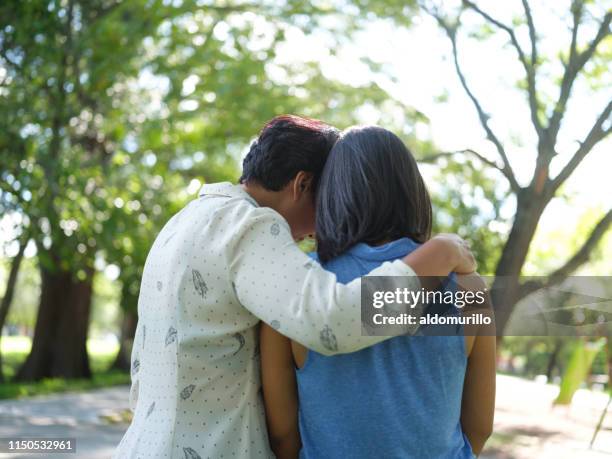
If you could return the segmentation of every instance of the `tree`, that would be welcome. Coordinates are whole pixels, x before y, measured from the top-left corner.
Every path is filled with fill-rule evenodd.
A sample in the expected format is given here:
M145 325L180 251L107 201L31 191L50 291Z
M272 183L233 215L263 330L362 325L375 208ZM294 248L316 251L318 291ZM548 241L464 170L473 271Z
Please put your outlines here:
M112 199L112 190L105 186L104 174L109 171L109 160L120 135L121 120L113 116L114 101L121 96L112 91L116 82L136 71L135 63L142 35L156 19L157 9L145 9L145 2L133 2L128 5L108 1L80 2L71 0L66 2L4 2L0 8L0 60L3 77L0 102L2 109L0 146L3 193L30 222L31 236L36 245L42 286L39 310L31 353L17 375L17 379L39 379L50 376L88 377L90 373L86 344L92 293L93 261L99 243L114 230L103 217Z
M86 377L90 375L86 346L96 259L119 266L125 320L117 366L125 366L129 349L141 272L150 245L163 223L191 197L201 182L234 179L238 173L237 158L266 120L284 111L320 117L342 126L355 121L355 110L363 103L382 104L389 96L374 84L354 88L323 77L317 62L278 63L275 57L287 30L298 27L306 31L317 29L320 17L341 12L330 7L314 7L306 2L215 2L203 8L194 1L173 2L149 1L31 1L5 1L0 7L0 180L1 198L28 219L31 238L36 243L42 288L32 350L17 377L23 380L50 377Z
M2 338L1 336L12 301L14 296L17 279L25 251L28 241L27 234L20 236L18 244L18 251L11 262L6 288L0 304L0 344ZM0 382L4 382L4 375L2 367L2 354L0 350Z
M148 75L166 87L157 109L147 112L146 120L135 131L126 134L137 140L135 153L154 163L155 172L167 181L172 175L184 185L165 187L176 191L176 196L166 200L162 216L152 228L129 223L131 246L109 251L109 261L121 266L123 320L121 346L113 367L128 369L130 348L135 326L138 291L144 258L152 242L157 228L191 196L179 192L185 184L237 179L240 171L235 158L249 143L266 120L281 113L294 113L321 118L340 127L354 123L356 110L365 103L379 105L387 102L388 95L374 84L354 87L324 78L317 62L301 61L280 64L276 59L278 48L285 43L287 31L298 28L308 33L320 28L319 19L332 15L342 15L338 10L331 8L319 9L302 2L289 2L281 6L276 2L264 3L258 2L202 10L187 2L182 5L178 14L168 17L159 27L159 33L150 37L145 48L150 57L145 68ZM283 79L271 76L273 71L283 75Z
M509 189L516 201L515 215L495 269L496 280L492 288L493 301L497 308L496 317L499 329L503 330L515 304L522 298L537 289L563 280L589 259L591 252L612 224L612 209L608 210L596 224L579 249L561 266L547 275L545 282L521 282L519 278L538 224L546 207L593 148L608 136L612 127L610 121L612 101L603 99L603 106L585 137L580 141L572 156L557 174L551 174L551 164L557 155L557 145L574 86L579 77L596 72L588 67L598 69L604 41L610 36L611 11L605 11L602 4L580 0L572 0L569 12L571 19L571 38L567 50L561 53L562 74L559 78L558 95L549 102L541 88L547 78L540 73L542 65L551 57L540 55L538 29L528 0L522 0L523 15L511 24L504 23L475 2L464 0L459 11L450 14L434 4L423 2L421 7L436 19L450 41L454 68L462 88L472 104L488 141L493 144L498 155L497 161L473 150L436 154L432 159L443 157L454 157L458 154L467 155L498 172L506 180ZM460 51L464 16L469 14L481 21L488 34L503 34L514 50L524 75L518 86L525 96L530 112L532 125L537 137L536 151L537 157L534 171L527 184L523 185L517 179L511 163L511 149L492 128L490 115L466 76L462 66ZM520 42L518 28L527 28L528 46ZM595 28L594 33L583 32L583 28Z

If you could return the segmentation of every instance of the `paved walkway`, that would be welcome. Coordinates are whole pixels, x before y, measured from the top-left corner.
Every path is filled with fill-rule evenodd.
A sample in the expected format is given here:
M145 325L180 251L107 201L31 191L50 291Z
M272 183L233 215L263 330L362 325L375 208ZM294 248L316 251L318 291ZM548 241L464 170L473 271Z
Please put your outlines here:
M81 393L70 393L36 397L18 400L0 401L0 438L29 437L67 437L76 438L76 454L0 454L0 458L22 458L105 459L109 458L120 440L126 428L124 423L109 422L109 419L117 418L128 405L128 388L122 386Z
M612 409L607 417L593 449L589 449L589 442L607 399L605 394L582 390L578 391L570 407L551 407L559 388L513 377L499 375L497 380L498 392L494 435L481 459L610 459L612 455ZM121 419L128 407L128 387L116 387L84 393L61 394L9 401L0 401L0 439L23 436L36 437L71 437L77 439L77 453L52 455L40 454L0 454L0 458L71 458L96 459L109 458L127 426Z
M612 406L606 417L592 449L589 445L598 421L608 400L607 394L584 390L577 391L570 406L553 406L553 402L558 393L559 387L508 376L497 375L497 393L494 434L487 444L483 459L612 459Z

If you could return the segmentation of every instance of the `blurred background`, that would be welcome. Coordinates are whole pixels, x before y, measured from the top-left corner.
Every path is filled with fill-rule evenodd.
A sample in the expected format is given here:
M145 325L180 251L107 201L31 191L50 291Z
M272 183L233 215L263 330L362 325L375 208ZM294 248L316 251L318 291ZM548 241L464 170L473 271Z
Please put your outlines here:
M515 279L497 323L503 329L510 320L513 306L541 287L558 284L571 275L610 276L612 252L612 141L611 4L603 0L512 0L507 2L360 0L267 0L259 1L171 0L2 0L0 8L0 399L0 436L58 433L83 439L91 458L108 456L126 428L130 346L135 329L140 276L148 250L165 221L196 195L202 183L237 179L243 154L266 120L284 112L320 118L342 129L354 124L379 124L401 135L419 161L434 200L435 231L456 232L472 242L482 274ZM498 404L495 433L483 455L493 458L592 458L612 455L612 406L609 413L612 366L612 341L604 334L590 337L505 337L499 340ZM518 275L539 276L537 282L523 283Z

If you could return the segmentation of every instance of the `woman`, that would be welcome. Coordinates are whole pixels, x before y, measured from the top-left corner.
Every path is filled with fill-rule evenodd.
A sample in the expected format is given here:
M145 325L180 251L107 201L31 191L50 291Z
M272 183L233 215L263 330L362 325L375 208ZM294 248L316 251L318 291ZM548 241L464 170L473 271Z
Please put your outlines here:
M454 458L472 458L480 452L491 431L494 406L495 364L495 336L465 336L460 327L450 336L396 337L359 352L328 357L306 349L263 324L261 331L261 355L263 388L271 446L278 458ZM350 128L334 146L328 158L317 195L316 256L325 268L335 273L339 281L345 283L368 272L384 262L399 258L414 250L429 238L432 222L430 198L413 157L398 137L379 127ZM472 288L483 288L482 280L471 277Z

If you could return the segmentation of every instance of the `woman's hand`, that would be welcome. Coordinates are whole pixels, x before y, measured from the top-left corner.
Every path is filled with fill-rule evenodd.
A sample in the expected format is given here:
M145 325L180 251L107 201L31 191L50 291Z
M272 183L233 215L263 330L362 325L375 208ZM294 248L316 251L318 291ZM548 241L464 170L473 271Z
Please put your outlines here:
M469 274L476 270L477 265L468 243L456 234L440 234L435 236L424 244L418 249L409 254L402 260L414 270L417 275L421 277L434 276L446 276L453 272L461 274Z
M448 250L456 255L455 268L451 270L459 274L470 274L476 272L477 264L471 249L470 243L465 240L456 234L450 233L443 233L433 237L432 240L439 240L448 247Z

